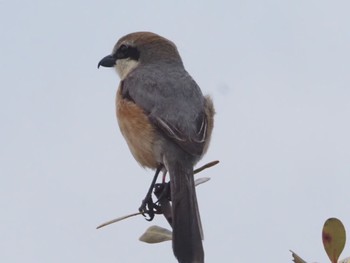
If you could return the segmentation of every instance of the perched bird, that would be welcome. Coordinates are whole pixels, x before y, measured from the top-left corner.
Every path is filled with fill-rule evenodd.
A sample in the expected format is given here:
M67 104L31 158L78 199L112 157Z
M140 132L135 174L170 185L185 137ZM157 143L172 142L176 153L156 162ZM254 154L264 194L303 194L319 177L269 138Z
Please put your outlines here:
M174 43L165 38L150 32L135 32L127 35L119 39L114 48L111 55L105 56L97 66L114 67L121 79L116 96L116 112L120 129L135 159L142 166L157 170L156 175L162 170L170 173L170 181L172 208L173 250L176 257L180 263L204 263L204 255L202 243L202 232L194 182L193 173L193 167L201 159L208 147L213 127L214 108L211 98L203 95L199 87L185 69L182 60Z

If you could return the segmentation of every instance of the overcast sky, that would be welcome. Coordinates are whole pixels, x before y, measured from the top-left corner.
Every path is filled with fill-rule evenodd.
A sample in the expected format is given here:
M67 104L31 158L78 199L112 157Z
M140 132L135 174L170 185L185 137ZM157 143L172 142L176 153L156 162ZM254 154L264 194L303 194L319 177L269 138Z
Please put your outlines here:
M211 1L97 1L0 0L0 71L0 117L1 121L0 138L0 262L56 263L69 262L99 263L104 262L176 262L169 242L156 245L141 243L138 238L146 228L154 224L167 227L165 220L158 216L151 224L139 216L99 230L94 227L109 219L137 211L154 172L140 168L131 155L116 123L114 100L119 78L112 69L96 68L99 59L110 53L115 42L126 33L143 30L152 31L171 39L177 45L186 67L205 93L212 95L217 112L211 147L200 165L218 158L221 164L201 174L213 179L197 189L205 236L206 262L292 262L290 248L309 262L328 262L321 241L321 231L324 221L330 217L338 217L350 230L350 135L350 30L349 1L300 0L280 1L275 0ZM341 257L350 256L350 241Z

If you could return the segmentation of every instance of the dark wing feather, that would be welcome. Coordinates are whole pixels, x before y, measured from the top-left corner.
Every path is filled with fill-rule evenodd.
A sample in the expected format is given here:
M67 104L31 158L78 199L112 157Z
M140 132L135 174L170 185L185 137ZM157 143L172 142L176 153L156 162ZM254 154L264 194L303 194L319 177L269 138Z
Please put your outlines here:
M199 128L196 136L190 137L187 136L180 130L175 126L165 121L158 117L154 117L150 115L149 117L150 121L162 131L167 137L171 139L176 143L184 150L189 153L196 155L201 155L203 151L206 135L207 125L207 121L205 117L201 118L201 122L198 123Z

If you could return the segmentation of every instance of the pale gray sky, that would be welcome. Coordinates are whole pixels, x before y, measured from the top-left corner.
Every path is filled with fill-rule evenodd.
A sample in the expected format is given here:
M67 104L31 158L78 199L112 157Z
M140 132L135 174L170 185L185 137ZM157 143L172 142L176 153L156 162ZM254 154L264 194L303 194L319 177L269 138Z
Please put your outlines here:
M154 173L140 168L131 156L117 126L114 111L114 98L119 79L113 70L96 68L98 61L110 52L117 39L127 33L143 30L152 31L167 37L177 44L187 69L206 93L213 96L217 112L214 134L209 152L200 164L219 158L221 164L203 173L213 180L197 189L205 235L206 262L291 262L290 248L309 261L328 262L321 241L321 231L324 221L330 217L338 217L350 229L349 199L350 163L350 61L350 1L276 1L271 0L223 1L108 1L35 1L1 0L0 5L1 53L0 106L1 129L0 166L0 262L12 263L111 262L176 262L172 254L170 242L157 245L149 245L139 242L138 238L146 228L153 224L168 226L161 216L151 223L139 217L99 230L94 227L108 219L136 211ZM350 241L341 257L350 256Z

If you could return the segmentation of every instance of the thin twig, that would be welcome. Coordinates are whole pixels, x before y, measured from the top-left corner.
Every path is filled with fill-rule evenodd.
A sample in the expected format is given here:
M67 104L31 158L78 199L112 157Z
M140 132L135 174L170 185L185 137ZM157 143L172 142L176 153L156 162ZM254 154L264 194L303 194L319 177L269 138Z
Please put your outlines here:
M163 214L171 226L172 217L171 214L171 206L169 201L164 199L162 200L160 200L162 204L161 204L164 210L163 211L164 214ZM141 214L140 212L136 212L131 214L113 219L102 224L96 227L98 228L95 229L99 229L106 226L123 220L128 218L136 216ZM208 163L195 170L194 169L194 174L196 174L202 172L202 171L211 167L219 163L219 161L217 160ZM204 182L199 183L200 184Z

